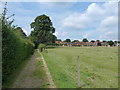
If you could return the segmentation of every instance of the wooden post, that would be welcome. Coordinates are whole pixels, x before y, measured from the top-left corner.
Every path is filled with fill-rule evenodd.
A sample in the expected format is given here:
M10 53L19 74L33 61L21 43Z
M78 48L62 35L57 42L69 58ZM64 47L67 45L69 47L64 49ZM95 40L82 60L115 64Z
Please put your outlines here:
M79 56L77 57L78 69L78 88L80 88L80 63Z

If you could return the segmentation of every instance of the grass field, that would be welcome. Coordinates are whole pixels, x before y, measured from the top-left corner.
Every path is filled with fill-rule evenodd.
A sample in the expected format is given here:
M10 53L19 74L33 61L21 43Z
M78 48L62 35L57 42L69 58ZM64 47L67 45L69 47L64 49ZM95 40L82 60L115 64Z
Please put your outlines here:
M116 47L57 47L59 48L47 49L49 53L42 52L44 53L42 53L45 59L52 76L52 77L57 88L76 88L77 86L78 76L77 78L78 72L77 74L78 68L77 59L78 55L80 57L79 62L80 60L80 84L82 88L114 88L118 87L118 48Z

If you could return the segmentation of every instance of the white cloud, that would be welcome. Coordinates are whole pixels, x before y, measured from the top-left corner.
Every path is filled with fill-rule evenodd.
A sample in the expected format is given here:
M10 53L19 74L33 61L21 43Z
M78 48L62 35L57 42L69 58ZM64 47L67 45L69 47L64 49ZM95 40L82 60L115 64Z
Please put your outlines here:
M67 27L82 28L86 27L86 25L93 23L97 21L99 21L99 22L103 19L108 17L112 12L112 15L117 15L116 11L117 13L117 5L116 4L118 3L106 3L102 5L96 4L97 3L93 3L89 5L85 13L76 13L76 12L70 15L63 20L63 26ZM113 16L111 19L114 18ZM111 8L113 9L110 9Z
M86 27L86 25L90 23L91 21L91 19L90 18L86 16L86 14L75 13L71 15L64 19L63 23L63 27L67 27L71 28L80 29Z
M62 32L61 35L63 36L65 36L69 33L67 32Z
M118 2L120 0L0 0L3 2L92 2L90 1L95 2L100 2L109 1L114 2Z
M82 41L82 39L74 38L70 40L74 41L72 40L77 40Z
M101 21L101 26L106 27L113 27L117 25L118 21L118 20L117 16L112 16L108 17Z
M39 2L43 7L47 7L48 9L55 8L67 8L73 6L76 2L69 3L67 2Z
M111 40L109 39L114 40L118 40L118 34L115 32L107 31L109 32L107 32L102 35L100 35L100 39L104 39Z
M56 33L53 35L55 35L59 38L62 38L81 39L85 37L86 37L89 39L110 39L108 38L113 39L116 37L118 29L117 28L117 12L118 10L117 3L110 2L102 3L91 3L85 11L81 12L81 10L79 11L74 12L73 10L70 10L72 8L73 9L73 7L74 3L65 3L67 2L61 3L50 3L46 2L48 3L37 3L35 8L35 10L28 9L22 8L25 5L21 3L15 4L17 5L13 5L12 6L13 2L9 8L15 12L17 12L17 15L15 15L15 24L19 25L19 26L24 28L26 33L29 35L31 29L30 28L30 24L36 16L40 15L41 13L41 12L51 16L50 17L53 19L52 21L56 29ZM58 7L60 7L60 13L59 13L56 11ZM69 8L67 10L69 11L66 11L63 9L68 7L71 7L70 9ZM36 7L37 7L38 10L36 10Z
M117 9L118 7L117 2L108 2L101 4L93 3L89 5L86 11L87 12L82 13L78 12L77 13L75 12L70 15L63 20L63 24L62 27L67 28L70 30L70 29L74 32L79 32L83 33L83 36L81 37L86 37L92 39L92 38L101 39L117 39L116 34L117 36L118 30L118 24L117 26L118 21L117 14L118 16L117 12L119 10ZM94 29L90 31L90 28L92 28ZM97 37L93 37L93 35L95 36Z
M79 0L2 0L2 2L77 2Z
M88 16L95 19L99 19L101 17L105 14L105 9L104 11L102 7L99 7L101 6L95 3L91 3L93 4L89 5L86 13L87 15Z
M86 34L82 36L84 37L82 38L88 38L88 34Z
M101 21L100 25L97 29L98 32L105 32L103 33L112 32L116 32L117 34L118 28L118 18L115 16L110 16Z

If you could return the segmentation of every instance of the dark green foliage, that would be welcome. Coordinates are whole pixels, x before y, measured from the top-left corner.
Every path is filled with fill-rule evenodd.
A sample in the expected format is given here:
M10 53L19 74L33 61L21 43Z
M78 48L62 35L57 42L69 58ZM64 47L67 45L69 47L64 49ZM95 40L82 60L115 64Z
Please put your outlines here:
M20 28L15 29L11 24L13 23L8 23L12 21L8 21L6 17L5 18L6 13L6 9L5 7L3 15L0 18L2 21L2 83L4 88L5 86L5 85L8 81L9 83L10 77L13 73L15 73L16 68L25 60L33 53L34 48L34 44L29 41L29 40L25 38L25 34L22 30L22 29L18 31L15 30L20 29Z
M55 46L51 45L47 45L46 48L46 49L50 48L48 49L52 48L55 48Z
M71 42L79 42L79 40L74 40Z
M61 39L57 39L56 41L63 41Z
M95 40L98 42L100 42L100 40Z
M90 41L94 43L96 41L92 40Z
M70 39L66 39L65 42L71 42L71 40Z
M108 42L105 40L103 40L103 42Z
M117 41L114 41L114 43L117 43Z
M55 33L55 29L52 25L52 23L49 17L45 15L39 15L41 16L37 16L34 21L34 22L31 23L31 28L33 28L33 32L32 30L31 33L29 37L34 44L35 44L35 48L37 48L40 43L47 44L49 44L54 43L57 38L55 35L52 34Z
M13 31L11 29L11 31L6 27L8 26L4 26L3 28L2 26L2 68L3 66L2 71L2 73L3 77L2 75L3 84L8 81L9 77L15 70L20 63L26 59L33 53L34 45L29 41L23 38Z
M81 41L86 42L90 42L86 39L88 38L85 38Z
M45 51L46 45L44 44L40 44L38 47L38 48L40 51L41 52Z
M111 39L109 42L108 40L108 43L111 47L114 43Z

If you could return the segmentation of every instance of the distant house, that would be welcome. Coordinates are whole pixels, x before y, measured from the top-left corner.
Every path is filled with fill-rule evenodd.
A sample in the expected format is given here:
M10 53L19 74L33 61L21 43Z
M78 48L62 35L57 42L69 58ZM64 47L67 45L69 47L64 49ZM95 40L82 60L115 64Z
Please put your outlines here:
M102 46L101 42L99 42L98 41L97 46Z
M96 42L98 41L94 42L78 42L80 41L76 42L69 42L59 41L55 41L56 44L64 46L106 46L107 44L107 42Z
M61 45L66 45L67 43L68 42L59 41L55 41L56 44Z
M120 46L120 43L114 43L114 46Z

